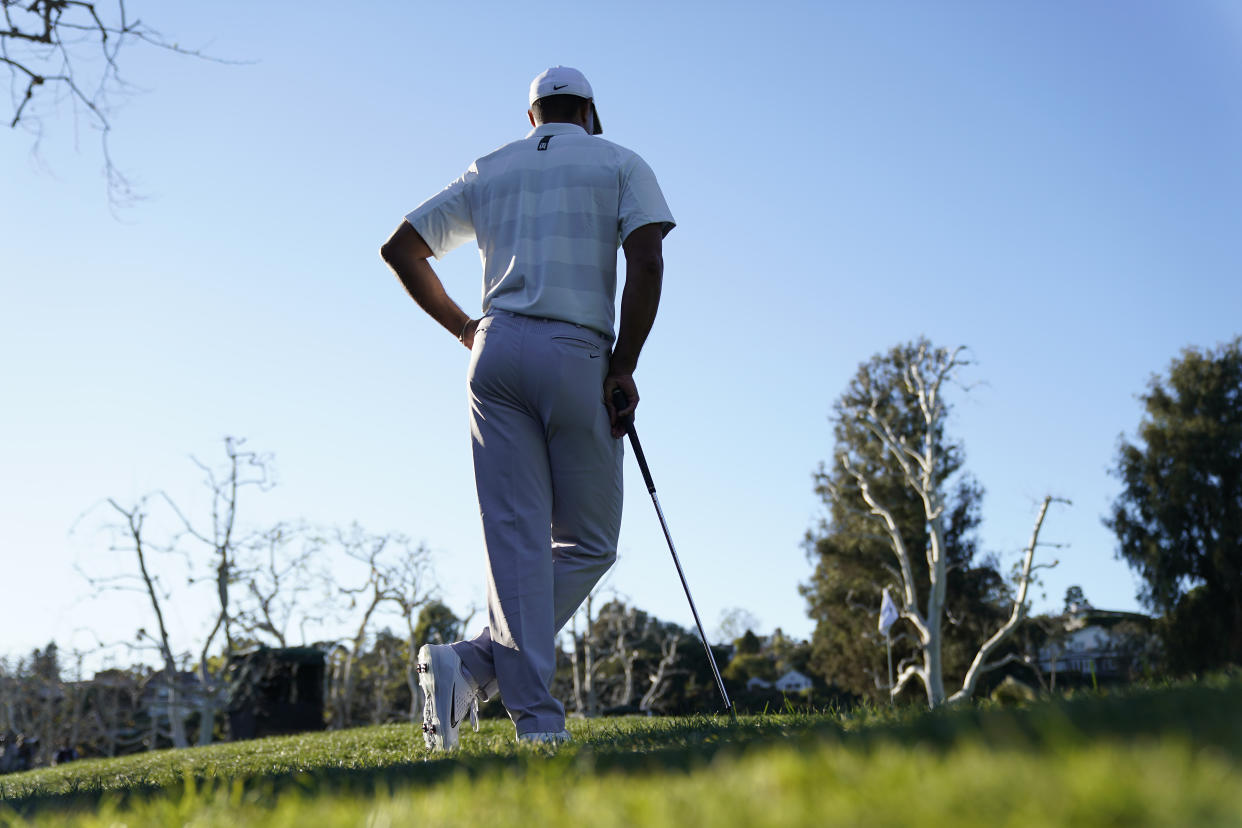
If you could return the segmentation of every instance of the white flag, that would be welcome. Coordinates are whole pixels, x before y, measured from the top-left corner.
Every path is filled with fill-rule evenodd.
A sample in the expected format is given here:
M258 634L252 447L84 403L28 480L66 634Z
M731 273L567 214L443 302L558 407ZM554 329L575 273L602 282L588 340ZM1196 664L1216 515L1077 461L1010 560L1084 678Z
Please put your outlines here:
M884 587L882 601L879 615L878 626L879 630L883 635L887 636L890 628L899 619L899 612L890 594L888 587Z

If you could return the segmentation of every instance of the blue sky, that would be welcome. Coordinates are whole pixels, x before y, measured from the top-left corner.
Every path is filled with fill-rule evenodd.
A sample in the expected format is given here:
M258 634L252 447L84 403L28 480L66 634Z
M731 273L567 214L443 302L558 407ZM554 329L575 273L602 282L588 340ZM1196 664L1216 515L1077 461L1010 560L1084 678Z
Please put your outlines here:
M1109 474L1119 435L1136 429L1143 386L1186 346L1210 347L1239 333L1242 304L1242 14L1233 2L642 3L432 4L146 3L130 9L173 40L251 65L210 64L134 45L121 59L136 94L117 100L111 147L146 198L114 218L108 207L95 135L63 107L47 110L36 157L29 132L0 133L1 290L0 541L7 589L0 607L0 653L16 654L55 638L65 645L129 638L148 619L140 600L93 597L75 567L101 572L127 565L87 510L109 495L126 501L160 487L193 504L198 476L187 456L214 459L227 433L276 456L280 486L244 504L250 526L295 518L405 533L433 548L445 597L455 609L482 603L481 546L466 427L464 350L413 306L376 254L403 214L459 174L473 158L525 133L526 90L532 76L553 63L580 67L593 83L607 138L639 151L655 169L679 225L666 241L665 299L636 377L644 394L638 424L677 546L708 629L732 606L801 637L812 629L796 587L810 572L800 540L820 515L810 475L831 453L830 407L862 360L923 333L940 345L971 347L970 392L956 391L952 432L966 444L967 466L986 488L982 548L1014 562L1045 492L1074 500L1049 515L1044 538L1063 543L1036 608L1058 607L1066 586L1080 583L1096 606L1135 609L1137 585L1100 521L1118 487ZM689 625L689 614L641 478L630 464L620 562L607 585L651 613ZM437 265L450 292L469 311L479 309L479 259L463 248ZM207 600L188 592L174 602L180 639L191 645Z

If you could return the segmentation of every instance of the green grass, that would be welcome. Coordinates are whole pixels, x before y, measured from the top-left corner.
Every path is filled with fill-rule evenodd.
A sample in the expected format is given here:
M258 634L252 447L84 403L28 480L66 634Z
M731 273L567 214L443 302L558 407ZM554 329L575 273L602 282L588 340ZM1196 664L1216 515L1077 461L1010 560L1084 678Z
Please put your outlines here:
M536 825L563 826L782 825L1242 825L1242 683L1221 681L1112 695L1089 695L1013 708L982 706L940 711L870 709L844 714L744 717L736 726L721 718L614 719L571 722L575 743L556 752L514 743L508 723L486 720L479 735L463 730L463 749L449 756L429 756L410 726L365 728L79 763L0 778L0 824L163 825Z

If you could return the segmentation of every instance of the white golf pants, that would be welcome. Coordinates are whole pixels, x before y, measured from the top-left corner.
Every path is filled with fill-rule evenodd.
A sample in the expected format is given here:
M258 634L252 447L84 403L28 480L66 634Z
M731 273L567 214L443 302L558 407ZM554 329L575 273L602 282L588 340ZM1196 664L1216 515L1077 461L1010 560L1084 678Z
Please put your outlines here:
M548 690L556 665L556 635L615 560L622 508L623 441L613 438L601 394L611 352L608 339L595 331L569 323L496 311L483 319L476 332L468 376L471 429L476 482L485 540L489 624L478 637L452 646L488 697L498 689L518 732L560 731L564 726L564 707Z

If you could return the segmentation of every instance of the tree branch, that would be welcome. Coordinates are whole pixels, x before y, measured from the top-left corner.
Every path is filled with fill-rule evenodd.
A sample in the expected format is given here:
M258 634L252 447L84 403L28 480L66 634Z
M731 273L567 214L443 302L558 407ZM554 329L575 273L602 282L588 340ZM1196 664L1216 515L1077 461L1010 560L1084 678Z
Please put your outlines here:
M841 454L840 461L844 470L852 476L859 486L862 497L871 508L872 514L880 518L888 532L891 545L900 568L903 600L902 615L910 620L925 640L929 633L928 625L917 609L917 595L913 570L905 544L892 513L879 502L872 493L865 475L854 467L847 454Z
M162 50L218 63L242 63L214 58L168 41L138 19L129 19L124 0L115 0L114 11L106 18L100 11L102 3L79 0L0 0L5 24L0 29L0 63L9 68L13 79L11 128L27 122L38 131L41 120L34 99L44 97L56 88L68 90L75 114L84 109L90 124L100 131L109 198L114 208L132 202L136 196L113 162L109 146L109 94L129 88L120 75L118 57L125 44L135 40Z
M984 673L993 671L1011 663L1020 663L1035 668L1029 655L1014 653L1009 653L999 660L984 665L980 668L980 672Z
M1048 495L1044 499L1036 518L1030 540L1024 554L1022 570L1010 617L980 648L964 678L961 689L948 699L951 704L971 698L976 688L977 682L993 652L1008 638L1024 617L1027 610L1026 598L1031 579L1032 564L1040 531L1050 504L1054 502L1069 504L1068 500Z
M894 698L900 694L908 682L915 678L919 678L926 685L927 683L923 669L913 665L905 668L899 675L890 691L890 697Z

